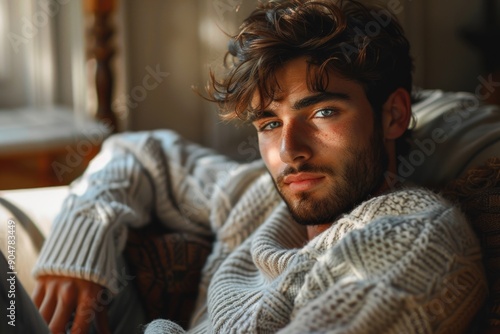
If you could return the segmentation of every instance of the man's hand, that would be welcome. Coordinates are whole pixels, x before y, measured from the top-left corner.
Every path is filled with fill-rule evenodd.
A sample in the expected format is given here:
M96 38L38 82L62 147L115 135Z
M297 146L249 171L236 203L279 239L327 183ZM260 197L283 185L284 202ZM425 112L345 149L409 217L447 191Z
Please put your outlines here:
M87 334L93 321L95 321L98 332L102 334L106 334L111 333L108 322L106 305L102 305L102 301L105 288L92 282L76 278L59 276L50 276L49 275L39 277L33 293L33 300L40 313L47 323L51 332L55 334L64 333L71 328L71 334ZM75 312L72 327L68 325L74 312ZM109 302L109 295L104 300Z

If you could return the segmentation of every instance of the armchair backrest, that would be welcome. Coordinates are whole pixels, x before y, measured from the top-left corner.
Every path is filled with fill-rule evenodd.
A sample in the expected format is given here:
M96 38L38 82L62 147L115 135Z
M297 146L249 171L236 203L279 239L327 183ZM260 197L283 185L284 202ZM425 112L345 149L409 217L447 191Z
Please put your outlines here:
M451 181L465 174L469 168L483 165L489 157L500 157L500 106L484 104L482 100L471 93L459 92L444 92L440 90L424 90L417 94L418 98L412 107L416 123L413 132L409 154L398 157L400 176L417 184L430 187L441 188Z
M468 218L480 241L483 254L483 261L488 281L490 293L482 315L477 316L480 322L477 326L481 333L500 333L500 106L483 104L479 98L469 93L442 92L438 91L421 91L419 100L413 105L413 112L416 119L416 124L409 154L399 158L401 174L407 173L408 180L417 184L433 188L458 205Z

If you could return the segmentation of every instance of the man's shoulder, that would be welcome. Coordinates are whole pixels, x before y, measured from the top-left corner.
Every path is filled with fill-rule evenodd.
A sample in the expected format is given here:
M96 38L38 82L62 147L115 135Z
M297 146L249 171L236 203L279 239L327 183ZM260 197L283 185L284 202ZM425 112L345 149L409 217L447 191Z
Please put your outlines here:
M357 225L346 237L345 244L350 248L354 247L358 253L363 254L374 261L378 258L383 258L382 253L374 257L365 254L371 254L374 248L383 249L383 253L396 258L412 253L417 249L419 254L425 254L437 247L446 249L447 254L465 254L468 249L476 249L478 245L477 238L460 209L437 193L423 188L409 188L390 192L367 201L353 211L354 216L346 216L345 218L357 221Z
M408 241L407 246L411 248L413 238L418 238L422 234L442 234L444 230L451 230L451 234L446 232L448 236L457 233L468 236L471 232L466 219L460 209L435 192L424 188L414 187L409 187L392 190L367 200L360 204L353 210L340 217L324 236L326 244L330 246L335 245L340 240L358 239L357 244L363 240L369 244L374 240L376 245L381 240L399 242Z
M406 236L413 235L410 239L414 238L418 239L424 235L427 241L445 242L443 239L458 240L462 243L475 244L475 236L465 216L459 207L455 205L436 192L423 188L413 187L395 190L368 200L355 209L351 214L361 222L360 231L366 238L370 235L383 235L401 241Z
M367 237L380 234L393 236L400 241L403 235L414 234L414 238L422 234L439 234L443 237L449 237L453 239L469 239L475 237L465 216L459 207L455 205L436 192L424 188L412 187L388 192L364 202L345 217L352 222L354 229Z
M385 216L394 216L398 217L419 214L428 214L442 212L449 209L454 210L459 210L454 205L443 197L438 193L428 189L419 187L407 187L389 191L381 195L372 198L361 204L351 212L351 215L368 218L372 220L378 217Z

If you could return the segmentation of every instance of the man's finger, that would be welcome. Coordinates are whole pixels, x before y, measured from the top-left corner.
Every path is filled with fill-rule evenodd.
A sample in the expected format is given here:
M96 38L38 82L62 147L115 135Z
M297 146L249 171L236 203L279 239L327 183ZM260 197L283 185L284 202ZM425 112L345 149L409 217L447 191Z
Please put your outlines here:
M36 307L39 309L44 298L45 292L45 284L44 284L37 282L32 294L32 299Z
M107 307L106 307L101 311L96 313L96 317L95 321L97 329L98 334L111 334L111 331L109 325L109 320L107 311Z
M96 316L97 309L95 301L95 298L89 296L83 293L79 298L75 316L71 330L71 334L88 334L90 327Z
M57 299L54 294L46 293L39 309L39 312L44 320L48 325L50 323L57 304Z
M59 296L57 305L51 321L49 325L49 329L50 329L52 333L65 333L71 318L71 316L75 310L76 306L76 299L70 298L65 300L62 296Z

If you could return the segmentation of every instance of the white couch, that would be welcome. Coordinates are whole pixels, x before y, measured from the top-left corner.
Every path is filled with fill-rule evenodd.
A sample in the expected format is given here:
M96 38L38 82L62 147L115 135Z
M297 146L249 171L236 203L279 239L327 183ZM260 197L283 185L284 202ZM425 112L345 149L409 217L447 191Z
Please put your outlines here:
M62 187L56 187L0 191L0 251L8 257L8 236L12 235L16 237L13 245L15 248L15 269L20 280L30 295L34 286L34 280L31 274L32 269L36 260L45 237L49 233L52 221L60 209L70 188L64 186ZM15 222L15 232L12 234L8 226L9 219ZM24 212L19 212L14 208L10 208L11 203Z

